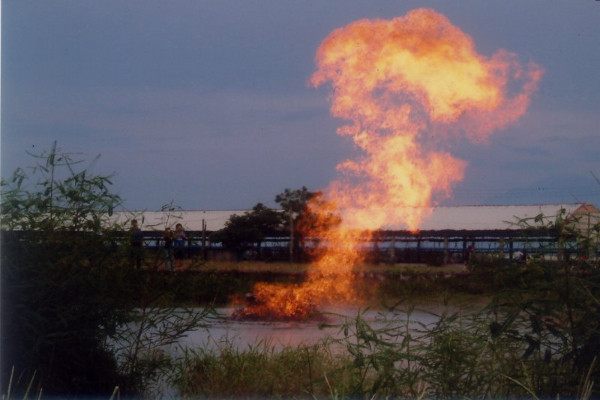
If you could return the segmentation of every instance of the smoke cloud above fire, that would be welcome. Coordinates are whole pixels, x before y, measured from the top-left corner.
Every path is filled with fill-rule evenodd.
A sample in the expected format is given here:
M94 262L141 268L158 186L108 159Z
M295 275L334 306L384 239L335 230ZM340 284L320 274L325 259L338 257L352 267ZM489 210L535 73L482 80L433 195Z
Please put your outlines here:
M345 227L375 229L393 225L417 230L427 208L438 200L450 196L454 185L462 179L467 163L444 150L445 139L461 134L472 140L484 140L493 132L515 121L524 114L543 72L541 67L533 63L522 66L516 55L502 49L490 57L478 54L470 37L452 24L445 16L429 9L418 9L391 20L361 20L335 30L321 43L316 56L317 70L310 79L313 86L331 83L331 114L350 122L338 130L338 134L349 136L364 153L359 159L346 161L338 165L343 177L329 186L327 194L343 213Z

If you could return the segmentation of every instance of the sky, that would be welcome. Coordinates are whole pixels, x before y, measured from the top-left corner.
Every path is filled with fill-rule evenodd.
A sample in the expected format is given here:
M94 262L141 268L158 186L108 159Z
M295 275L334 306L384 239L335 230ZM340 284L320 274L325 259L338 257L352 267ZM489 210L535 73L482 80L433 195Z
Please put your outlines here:
M335 130L348 122L330 115L330 85L314 88L309 81L316 68L315 56L320 44L332 31L362 19L393 19L418 8L432 8L473 39L477 53L490 57L501 49L517 54L521 63L535 62L545 70L526 114L508 127L491 135L486 144L456 138L449 147L453 155L467 162L463 180L455 185L452 198L442 200L441 205L498 205L588 202L600 207L600 129L600 1L589 0L383 1L157 1L3 0L2 4L1 135L1 175L7 179L16 168L29 166L36 162L25 152L49 149L54 141L66 152L78 153L89 161L101 155L91 168L97 174L115 173L112 190L123 198L124 209L155 211L170 203L188 210L246 210L260 202L276 208L275 196L286 188L324 189L339 176L335 166L361 153L347 137L337 135Z

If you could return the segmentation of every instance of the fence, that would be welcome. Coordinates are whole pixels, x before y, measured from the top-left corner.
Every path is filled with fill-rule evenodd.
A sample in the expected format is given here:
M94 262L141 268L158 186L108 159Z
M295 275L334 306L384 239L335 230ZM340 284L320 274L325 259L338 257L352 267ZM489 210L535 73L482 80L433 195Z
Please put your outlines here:
M403 231L379 231L372 235L373 239L362 243L359 251L363 252L367 262L378 263L422 263L430 265L442 265L452 263L460 263L465 261L469 245L474 245L474 253L490 255L509 261L519 257L523 253L533 256L566 260L576 257L595 255L599 254L597 246L590 254L589 249L582 249L576 237L559 238L551 232L538 231L534 232L515 230L504 230L500 231L432 231L415 233ZM188 235L185 253L188 258L199 258L204 260L227 261L257 260L264 261L289 261L289 236L283 235L269 237L259 244L236 249L229 249L218 243L212 243L206 233L191 231ZM295 243L293 254L296 262L309 262L315 255L316 251L310 240L303 246L299 243ZM151 251L158 251L162 246L162 232L144 231L144 246Z

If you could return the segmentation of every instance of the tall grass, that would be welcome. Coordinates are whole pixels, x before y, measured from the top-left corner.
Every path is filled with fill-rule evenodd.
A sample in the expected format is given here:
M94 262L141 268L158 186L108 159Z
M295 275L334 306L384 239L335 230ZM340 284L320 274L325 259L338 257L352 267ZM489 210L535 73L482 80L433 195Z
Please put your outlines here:
M215 349L202 348L188 351L187 356L187 364L178 385L182 396L221 397L279 397L344 395L350 393L355 371L345 368L349 361L348 355L336 353L333 343L326 341L316 345L301 345L294 347L287 347L280 350L269 342L259 342L241 351L232 341L221 341Z
M324 397L347 398L512 398L516 397L535 398L561 397L587 399L599 395L594 386L595 362L583 371L577 369L574 360L556 355L563 342L557 341L549 358L545 349L531 351L531 341L522 339L527 335L527 322L518 315L494 314L492 307L466 314L449 307L434 316L436 320L428 325L413 318L414 307L408 307L403 310L392 310L391 316L382 315L376 328L366 322L361 314L347 320L339 326L341 338L324 340L314 345L278 348L264 341L241 350L233 341L223 341L214 349L200 348L188 352L177 385L183 396L200 397Z

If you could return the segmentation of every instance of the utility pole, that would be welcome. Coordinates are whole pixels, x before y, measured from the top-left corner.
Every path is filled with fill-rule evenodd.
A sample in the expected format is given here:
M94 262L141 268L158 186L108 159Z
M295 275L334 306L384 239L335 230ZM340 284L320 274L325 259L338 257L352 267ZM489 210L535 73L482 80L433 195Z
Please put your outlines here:
M202 219L202 256L204 261L208 260L207 259L206 242L206 223L204 219Z
M293 257L294 249L294 233L293 216L293 212L290 206L289 216L290 228L290 240L289 245L290 263L293 263L294 259Z

